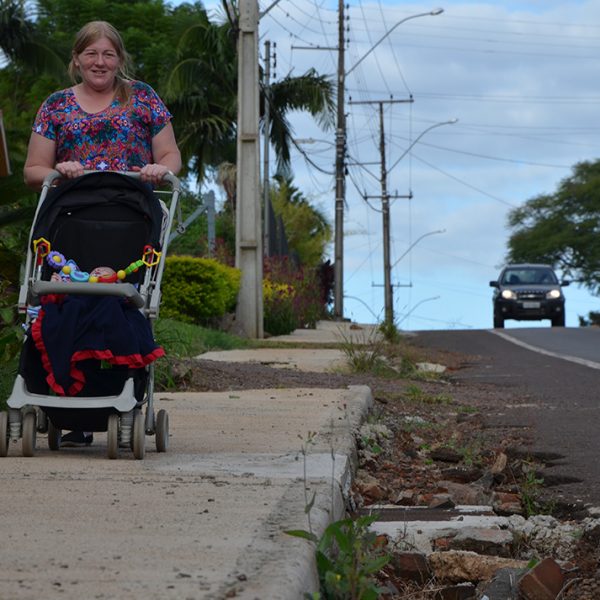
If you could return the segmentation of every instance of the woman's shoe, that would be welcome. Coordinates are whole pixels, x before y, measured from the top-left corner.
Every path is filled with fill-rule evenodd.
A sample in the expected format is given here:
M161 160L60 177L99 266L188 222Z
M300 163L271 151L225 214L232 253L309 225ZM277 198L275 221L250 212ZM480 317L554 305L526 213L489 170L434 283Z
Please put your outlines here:
M64 447L79 447L88 446L92 444L93 440L93 433L85 433L81 431L72 431L62 436L60 445Z

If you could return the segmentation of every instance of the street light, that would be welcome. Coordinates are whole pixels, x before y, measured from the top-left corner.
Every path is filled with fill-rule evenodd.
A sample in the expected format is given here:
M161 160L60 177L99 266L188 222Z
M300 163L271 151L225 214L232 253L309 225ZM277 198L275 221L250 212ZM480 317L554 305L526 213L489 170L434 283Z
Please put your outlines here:
M422 235L413 242L408 248L391 266L392 269L406 256L419 241L428 236L445 233L446 232L445 228L440 230L437 230L426 233Z
M386 179L388 171L385 167L385 161L383 151L384 144L383 133L383 117L380 105L380 120L381 134L382 156L382 205L383 227L383 245L384 255L383 259L384 275L384 294L385 320L387 324L391 326L394 322L393 307L393 287L391 281L390 242L390 205ZM408 147L390 169L394 168L398 163L425 134L433 129L444 125L457 123L458 119L454 118L453 119L431 125L424 130L412 141ZM408 197L412 198L412 191Z
M416 14L403 19L398 22L391 28L374 44L368 52L364 55L347 71L345 73L346 77L349 74L371 54L398 26L407 21L416 18L424 16L435 16L440 14L444 12L444 8L437 8L425 13Z
M344 0L338 0L338 70L336 138L335 179L336 179L335 194L334 258L334 300L333 317L337 320L343 320L343 220L345 197L345 167L346 124L344 108L345 92L345 78L369 55L400 25L408 20L424 16L434 16L443 13L443 8L437 8L425 13L415 14L400 20L377 41L368 52L346 71L344 54L345 44Z
M391 171L410 151L414 146L425 134L433 129L441 126L454 124L458 122L458 118L454 118L447 121L442 122L434 124L427 128L423 131L412 141L408 147L390 168L389 171Z
M424 299L419 302L412 307L403 317L398 323L399 324L409 317L416 308L426 302L436 300L440 298L440 296L434 296L436 297L432 297Z

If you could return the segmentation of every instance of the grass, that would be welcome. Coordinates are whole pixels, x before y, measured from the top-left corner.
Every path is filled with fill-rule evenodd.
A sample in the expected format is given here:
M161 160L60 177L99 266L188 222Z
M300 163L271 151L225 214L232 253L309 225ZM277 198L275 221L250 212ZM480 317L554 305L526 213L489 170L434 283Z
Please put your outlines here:
M430 394L424 391L418 385L409 385L405 392L405 396L408 401L432 405L451 405L453 401L452 397L447 394Z
M226 350L251 347L252 343L245 339L221 331L184 323L171 319L158 319L155 324L154 331L156 342L164 348L166 356L155 363L155 381L157 389L168 391L175 391L177 387L177 381L181 378L176 374L178 360L190 358L211 350Z
M226 350L250 347L250 342L242 338L217 330L180 322L172 319L158 319L155 324L154 331L155 339L165 350L166 354L181 358L191 357L212 350Z

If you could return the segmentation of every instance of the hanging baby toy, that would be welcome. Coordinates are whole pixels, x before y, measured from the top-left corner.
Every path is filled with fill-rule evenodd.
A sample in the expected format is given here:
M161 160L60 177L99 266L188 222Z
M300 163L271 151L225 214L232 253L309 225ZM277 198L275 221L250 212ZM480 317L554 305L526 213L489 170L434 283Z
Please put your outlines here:
M90 273L81 271L74 260L68 259L60 252L51 250L50 243L43 238L33 241L34 251L39 259L45 257L49 266L57 272L52 275L52 280L97 283L113 283L124 280L130 273L138 271L141 266L151 267L157 265L160 260L162 253L157 251L150 245L146 245L143 250L142 258L133 262L127 267L115 272L111 267L101 266L94 268Z

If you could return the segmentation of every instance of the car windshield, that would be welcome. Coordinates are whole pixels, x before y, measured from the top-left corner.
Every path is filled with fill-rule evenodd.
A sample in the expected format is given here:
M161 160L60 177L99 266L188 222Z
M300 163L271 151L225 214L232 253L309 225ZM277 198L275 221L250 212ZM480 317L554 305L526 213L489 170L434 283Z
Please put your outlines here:
M543 268L509 268L504 272L501 283L506 285L533 284L543 285L544 284L558 284L557 278L551 269Z

